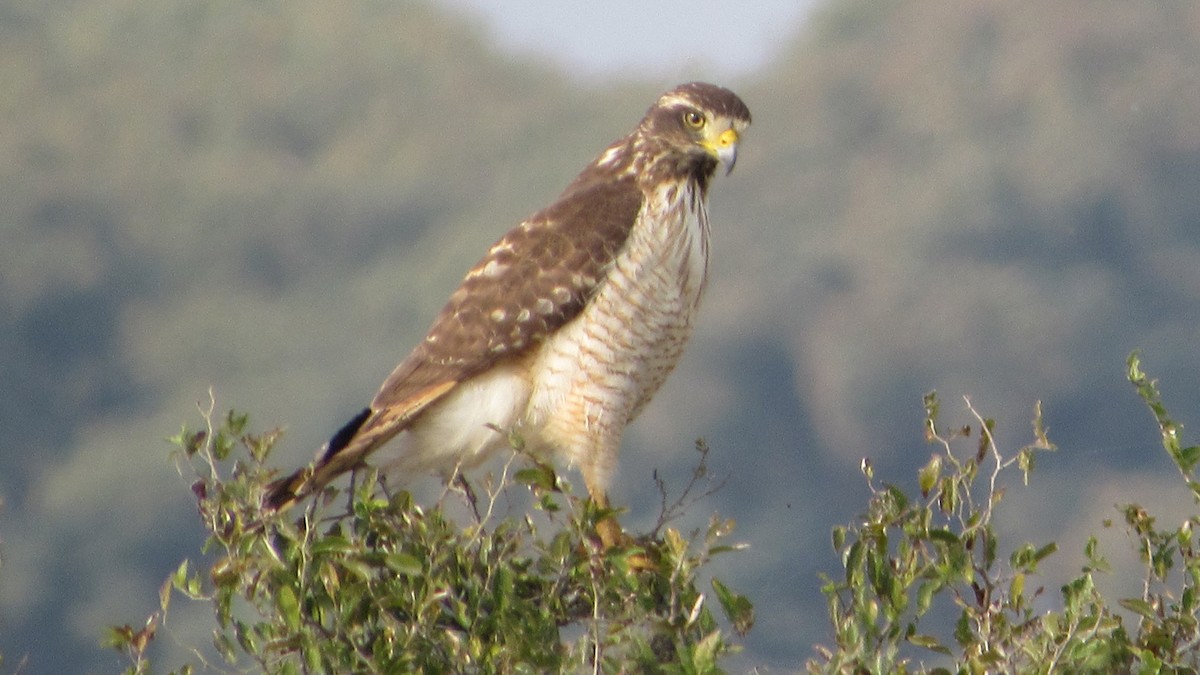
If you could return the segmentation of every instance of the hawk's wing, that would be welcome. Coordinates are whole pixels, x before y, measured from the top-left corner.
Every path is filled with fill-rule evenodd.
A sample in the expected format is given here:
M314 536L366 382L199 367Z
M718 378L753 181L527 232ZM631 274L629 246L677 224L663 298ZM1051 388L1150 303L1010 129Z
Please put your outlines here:
M603 280L607 267L624 245L641 209L642 194L632 174L624 171L625 161L590 164L556 201L504 235L472 269L438 315L426 337L388 377L370 405L332 438L315 465L273 483L266 502L277 508L285 507L358 465L367 455L408 427L419 414L458 385L502 362L522 355L579 314ZM622 150L620 142L611 151Z

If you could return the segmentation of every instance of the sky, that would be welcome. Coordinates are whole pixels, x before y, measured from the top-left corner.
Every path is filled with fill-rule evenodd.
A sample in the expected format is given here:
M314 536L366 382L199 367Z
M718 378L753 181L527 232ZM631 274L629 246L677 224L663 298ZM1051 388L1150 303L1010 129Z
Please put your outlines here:
M501 3L490 0L440 0L443 4L457 8L479 18L495 40L505 48L538 53L564 62L592 76L631 74L668 77L680 73L702 69L730 77L749 73L770 61L794 33L817 0L767 0L736 4L723 0L611 0L601 3L570 3L559 0L523 0Z

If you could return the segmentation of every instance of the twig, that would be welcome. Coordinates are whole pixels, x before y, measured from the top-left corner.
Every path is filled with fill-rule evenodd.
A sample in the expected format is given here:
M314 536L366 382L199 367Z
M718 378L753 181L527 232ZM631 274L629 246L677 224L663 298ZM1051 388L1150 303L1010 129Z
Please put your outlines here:
M661 529L668 523L678 518L693 504L714 494L723 488L728 478L727 476L717 480L708 472L707 458L710 448L703 439L696 439L695 448L700 454L699 462L693 470L690 478L679 497L668 505L666 484L657 471L652 474L660 497L660 512L656 523L650 534L651 538L657 539ZM691 494L702 478L707 478L707 486L703 493L696 495Z

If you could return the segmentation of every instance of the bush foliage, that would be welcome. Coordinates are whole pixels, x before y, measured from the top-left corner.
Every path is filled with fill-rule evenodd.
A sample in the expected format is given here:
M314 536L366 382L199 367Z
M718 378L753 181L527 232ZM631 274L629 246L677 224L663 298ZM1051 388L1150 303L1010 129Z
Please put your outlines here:
M1080 574L1060 587L1058 600L1046 598L1045 588L1031 584L1042 561L1058 551L1056 542L1001 544L992 525L1006 492L1004 477L1015 468L1027 482L1038 452L1053 450L1042 424L1040 405L1035 409L1033 442L1008 456L993 441L994 421L980 416L967 400L976 425L944 430L938 422L940 403L932 393L925 398L925 435L936 450L917 476L919 495L909 495L893 484L876 485L869 462L862 465L871 493L867 512L858 522L833 529L833 542L845 571L840 578L826 578L823 588L833 629L833 645L817 647L818 655L807 663L810 672L850 672L1019 673L1088 672L1180 673L1200 669L1200 552L1194 534L1200 515L1191 516L1176 528L1161 528L1146 510L1133 502L1117 507L1144 568L1142 594L1111 602L1099 593L1094 579L1110 570L1094 536L1086 542ZM1158 424L1163 445L1200 506L1200 486L1195 473L1200 447L1182 445L1179 426L1163 404L1157 382L1144 375L1136 352L1127 361L1127 375ZM937 635L936 627L949 624L948 635Z
M374 472L365 471L348 490L327 489L297 514L265 513L260 506L265 487L277 472L266 463L280 433L249 433L247 416L231 412L216 424L209 412L204 430L186 430L172 439L196 474L193 490L208 537L204 550L212 562L184 561L160 590L161 607L140 629L128 625L110 628L109 644L130 654L132 673L150 672L147 648L165 623L173 594L211 604L216 620L213 645L225 665L193 648L196 663L183 666L179 672L228 667L272 673L329 672L618 672L719 673L718 660L736 650L733 634L743 635L754 622L751 603L714 578L711 594L701 591L699 573L711 557L740 547L726 543L734 523L716 517L688 538L667 524L690 503L715 489L706 468L707 448L699 442L700 458L692 480L678 499L669 504L662 483L663 511L653 532L605 551L594 534L596 521L614 515L573 494L568 483L549 467L515 450L496 481L485 480L482 495L461 479L433 508L420 507L407 491L389 493ZM497 503L522 490L532 494L533 508L521 517L497 516ZM455 519L445 498L461 495L467 516ZM711 596L722 608L727 628L713 615Z
M710 585L727 624L719 623L698 583L699 573L712 556L740 548L726 543L733 523L716 518L688 539L666 524L697 498L691 493L707 481L707 447L698 442L699 466L680 497L670 505L660 481L664 507L654 530L624 546L603 551L594 535L596 522L611 515L574 494L554 469L514 451L495 484L487 479L480 499L464 481L459 485L470 515L465 525L450 516L442 503L424 509L406 492L388 493L370 471L345 493L331 487L296 517L260 511L264 486L275 474L266 463L279 433L248 434L246 417L230 412L219 425L183 432L173 439L198 475L193 490L210 536L205 547L212 564L183 563L161 589L161 607L141 627L111 627L108 643L130 655L132 673L149 672L148 647L165 622L173 593L211 604L215 614L214 648L229 666L273 672L716 672L754 621L751 602L714 578ZM806 664L811 673L1131 672L1144 674L1196 672L1200 665L1200 547L1194 536L1200 515L1192 515L1177 527L1161 527L1146 509L1131 502L1117 507L1143 567L1141 595L1109 601L1097 588L1096 578L1111 569L1093 535L1085 545L1080 572L1052 598L1039 583L1039 564L1059 551L1057 543L1001 543L993 523L1017 472L1026 487L1040 452L1054 451L1036 405L1031 443L1009 454L994 442L995 423L965 401L975 424L945 429L939 421L941 402L933 392L925 397L924 435L935 451L917 473L915 494L877 480L869 460L861 465L871 494L865 515L831 532L844 572L822 582L833 636ZM1158 425L1162 444L1200 507L1200 446L1185 445L1155 381L1145 375L1136 352L1127 361L1127 376ZM499 517L493 512L502 494L527 489L534 505L524 517ZM194 649L197 662L178 672L219 668Z

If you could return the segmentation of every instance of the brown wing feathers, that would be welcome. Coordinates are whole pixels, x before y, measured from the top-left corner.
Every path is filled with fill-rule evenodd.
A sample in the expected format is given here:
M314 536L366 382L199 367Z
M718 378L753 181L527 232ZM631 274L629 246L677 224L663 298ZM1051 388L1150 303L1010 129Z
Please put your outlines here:
M316 463L270 484L266 504L273 509L284 509L359 465L365 457L409 426L425 409L456 386L501 361L520 356L579 314L600 283L606 268L622 248L641 206L641 192L631 176L616 177L619 166L590 164L556 202L506 234L467 275L434 322L427 336L386 380L370 406L334 434Z

